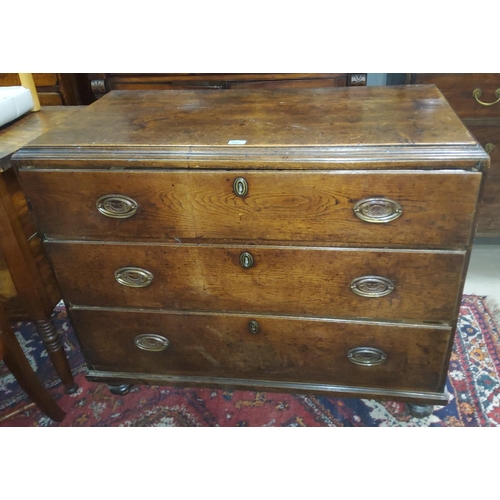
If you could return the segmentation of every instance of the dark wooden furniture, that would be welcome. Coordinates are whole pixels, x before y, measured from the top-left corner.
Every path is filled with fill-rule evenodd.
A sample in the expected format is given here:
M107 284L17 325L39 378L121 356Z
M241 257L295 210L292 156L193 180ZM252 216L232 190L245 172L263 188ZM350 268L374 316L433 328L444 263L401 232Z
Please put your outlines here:
M66 73L34 73L33 76L41 106L56 106L67 105L71 106L88 104L92 103L95 99L91 88L91 84L86 74ZM17 86L21 85L19 75L14 73L0 73L0 86Z
M95 98L98 99L111 90L172 90L203 89L207 90L214 89L262 89L285 88L321 88L351 86L366 86L366 73L351 74L345 73L301 73L297 74L285 73L253 73L249 74L233 73L226 74L216 73L127 73L102 73L88 75Z
M29 212L27 204L18 182L16 170L11 165L12 154L30 141L76 112L79 107L47 107L36 113L31 113L5 126L0 129L0 300L4 301L7 315L10 319L34 320L48 351L50 358L68 393L73 392L77 389L60 339L51 319L51 313L61 297L56 280Z
M447 74L411 74L409 79L412 84L436 84L465 125L491 156L491 166L485 174L485 181L479 209L477 236L486 237L500 237L500 77L500 73L474 74L462 74L451 73Z
M417 405L446 404L445 383L463 285L474 233L476 204L488 157L434 86L404 86L289 90L159 91L113 91L17 153L14 160L58 279L93 380L105 381L125 392L129 383L180 384L303 392L409 401L416 415L432 411Z
M10 326L9 320L6 315L2 304L0 301L0 360L3 360L16 379L20 386L32 401L37 404L41 411L54 421L62 421L65 416L65 412L60 408L40 381L30 365Z

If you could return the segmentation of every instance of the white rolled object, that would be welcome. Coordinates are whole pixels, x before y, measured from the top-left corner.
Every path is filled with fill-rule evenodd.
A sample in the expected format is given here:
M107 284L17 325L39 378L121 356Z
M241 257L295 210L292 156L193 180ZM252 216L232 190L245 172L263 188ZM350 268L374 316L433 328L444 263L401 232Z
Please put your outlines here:
M13 86L9 87L0 87L0 127L14 120L28 112L32 109L34 104L31 93L27 88L20 86Z

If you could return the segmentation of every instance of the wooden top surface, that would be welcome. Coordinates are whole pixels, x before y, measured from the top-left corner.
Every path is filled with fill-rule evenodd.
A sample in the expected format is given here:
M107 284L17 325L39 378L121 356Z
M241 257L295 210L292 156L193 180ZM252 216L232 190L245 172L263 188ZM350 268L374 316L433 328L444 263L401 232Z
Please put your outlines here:
M25 145L51 128L70 116L78 110L83 108L83 106L76 106L72 107L64 106L51 106L43 107L40 111L30 113L10 123L0 127L0 172L8 168L9 164L5 159Z
M40 137L34 144L49 146L154 146L227 146L230 141L246 141L246 146L302 146L422 144L472 144L476 142L470 135L437 89L432 86L380 87L285 90L226 90L113 91L74 117Z
M485 154L434 85L268 90L217 90L113 91L35 140L14 159L74 159L76 163L84 158L116 161L116 155L121 153L124 159L137 153L137 161L149 157L187 159L186 165L177 166L199 167L191 161L195 154L207 162L227 159L230 155L242 158L259 157L262 164L272 150L275 156L309 158L321 150L325 158L335 157L335 147L343 156L350 154L345 148L358 149L374 146L385 156L388 146L403 147L406 152L408 147L444 149L444 157L459 147L461 156L475 148L475 157L485 160ZM304 155L303 150L314 150Z

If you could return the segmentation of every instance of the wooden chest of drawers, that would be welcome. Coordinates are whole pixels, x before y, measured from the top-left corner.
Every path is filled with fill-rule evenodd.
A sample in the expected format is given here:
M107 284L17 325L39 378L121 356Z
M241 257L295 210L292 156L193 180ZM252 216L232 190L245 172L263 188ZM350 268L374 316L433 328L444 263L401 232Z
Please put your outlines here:
M474 229L483 171L490 159L469 133L434 86L388 87L284 90L166 91L113 91L16 154L20 178L56 274L89 367L89 378L116 385L132 383L178 384L304 392L401 400L418 404L444 404L447 369Z

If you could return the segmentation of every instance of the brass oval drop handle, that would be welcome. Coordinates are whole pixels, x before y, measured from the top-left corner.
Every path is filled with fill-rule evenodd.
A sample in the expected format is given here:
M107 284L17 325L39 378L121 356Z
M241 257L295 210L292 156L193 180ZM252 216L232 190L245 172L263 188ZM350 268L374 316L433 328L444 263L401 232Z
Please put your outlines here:
M381 364L385 361L387 357L385 353L379 349L375 348L367 347L357 347L349 350L348 355L348 359L354 364L365 366L375 366Z
M483 93L481 88L475 88L472 94L475 99L480 105L487 106L491 106L497 104L500 100L500 88L496 89L495 94L497 98L497 100L493 102L488 103L484 102L479 99Z
M387 223L399 218L402 214L402 208L400 204L395 201L388 198L380 197L374 197L360 200L355 205L353 209L355 215L361 220L371 223Z
M117 194L109 194L99 198L96 202L96 206L99 212L106 217L115 218L130 218L137 212L138 206L137 202L128 196Z
M153 280L153 275L151 272L141 268L135 267L123 267L118 269L114 273L116 281L120 284L128 287L137 288L146 287L150 285Z
M394 284L390 279L379 276L363 276L355 278L350 285L352 291L359 296L372 298L385 296L391 293L394 289Z
M142 334L135 337L134 340L135 345L140 349L148 351L155 352L164 351L170 344L169 340L165 337L157 334Z

